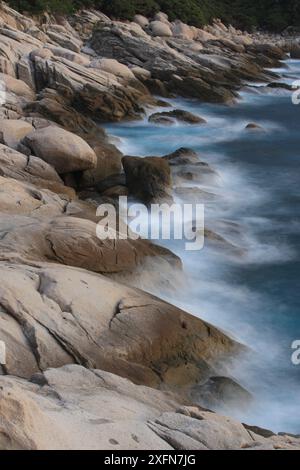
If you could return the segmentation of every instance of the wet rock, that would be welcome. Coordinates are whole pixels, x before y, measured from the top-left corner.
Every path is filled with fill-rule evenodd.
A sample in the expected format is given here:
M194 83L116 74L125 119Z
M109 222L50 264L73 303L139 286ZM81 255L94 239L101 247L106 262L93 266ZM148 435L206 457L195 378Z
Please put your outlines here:
M127 156L122 159L122 162L126 177L126 184L131 194L146 203L148 203L159 200L170 200L171 178L170 168L167 161L162 158L154 157L146 157L144 158Z
M196 386L193 393L194 398L198 394L200 403L209 408L214 408L223 406L230 407L232 406L237 407L248 407L253 400L252 395L240 385L232 379L227 377L211 377L204 385Z
M42 207L44 213L49 215L60 215L60 217L49 218L42 220L35 218L35 214L32 209L32 217L2 215L2 220L0 228L1 233L9 232L2 242L1 248L2 252L1 259L15 259L32 262L46 261L50 260L54 262L86 269L90 271L101 273L132 273L149 257L159 257L170 266L178 265L178 258L168 250L158 247L144 239L118 239L117 230L127 233L127 226L118 227L118 221L111 220L112 237L105 239L98 237L98 228L95 222L85 217L76 217L76 211L72 211L72 217L62 216L64 212L68 212L67 201L62 200L63 209L58 212L56 207L52 210L52 200L62 202L55 196L47 196L47 192L36 191L32 193L39 202L37 207ZM3 203L8 200L7 206L13 207L14 202L9 199L10 193L3 194ZM27 208L35 202L30 199L25 209L24 215L30 213ZM96 207L91 207L92 217L96 218ZM102 222L98 217L99 228ZM107 223L105 218L103 224ZM20 211L22 215L22 205ZM75 210L80 212L80 208Z
M170 166L177 165L179 165L194 164L199 162L199 158L197 153L191 149L182 147L168 155L164 156L165 159L167 159Z
M114 174L116 175L112 175L107 178L103 179L101 182L97 183L96 188L99 193L105 192L106 191L113 187L118 186L126 186L126 178L124 174Z
M272 88L283 89L288 91L292 91L296 89L291 85L287 83L281 82L272 82L267 85L268 88Z
M202 118L187 111L177 109L170 111L166 111L152 114L149 118L149 122L156 123L172 123L172 119L180 122L184 122L190 124L202 124L206 123L206 120Z
M300 44L293 44L290 50L290 55L292 59L300 59Z
M265 131L263 127L256 123L250 123L246 125L245 130L250 131L258 131L262 132Z

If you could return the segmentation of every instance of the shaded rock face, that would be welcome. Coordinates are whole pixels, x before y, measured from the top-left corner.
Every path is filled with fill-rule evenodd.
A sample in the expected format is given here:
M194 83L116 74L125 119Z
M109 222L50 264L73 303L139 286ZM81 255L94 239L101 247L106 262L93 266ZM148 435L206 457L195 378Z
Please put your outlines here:
M204 385L197 386L193 392L194 399L197 399L197 395L201 397L201 403L205 406L214 409L221 409L233 407L236 409L239 408L247 408L251 405L253 398L251 394L232 379L225 377L211 377Z
M300 44L295 44L291 47L290 54L291 58L294 59L300 59Z
M267 81L271 75L262 68L276 66L285 56L285 51L271 43L255 44L250 36L244 36L234 30L225 29L218 24L213 27L214 34L189 27L178 22L170 25L167 20L159 24L166 31L164 37L154 38L140 31L134 31L130 26L115 22L109 23L103 22L98 24L93 33L91 44L93 48L99 55L115 59L130 67L142 67L151 73L151 80L145 82L150 89L154 90L154 85L160 83L160 90L164 89L169 92L210 102L232 102L237 95L236 90L241 87L244 80L254 80L259 79ZM149 27L144 27L146 32L151 31L151 22Z
M28 116L37 115L41 115L63 127L65 129L79 136L86 141L95 152L97 159L96 166L85 171L82 171L80 175L76 175L77 184L80 188L84 188L93 186L103 179L120 171L122 154L115 146L109 142L104 130L97 125L88 117L75 110L71 105L68 99L66 99L52 90L47 89L40 95L38 100L27 105L25 109Z
M146 203L162 200L170 200L171 177L170 168L166 160L156 157L147 157L143 158L127 156L122 159L122 162L126 177L126 183L130 193L134 196Z
M250 131L260 131L260 132L264 131L264 128L258 124L256 123L248 123L245 128L245 130Z
M163 123L164 119L172 123L176 120L180 122L184 122L190 124L203 124L207 121L199 116L198 116L187 111L179 110L176 109L171 111L166 111L152 114L149 118L149 122L156 123Z
M184 96L194 96L209 101L213 101L225 102L234 99L234 94L230 90L222 86L216 87L214 83L217 79L217 73L222 75L222 81L224 81L224 71L211 60L212 70L207 69L208 61L206 56L202 57L192 53L187 56L177 51L172 47L173 43L168 40L168 44L160 43L146 35L137 35L131 34L125 27L120 24L115 24L109 27L104 24L99 24L95 30L92 39L91 44L95 51L100 55L113 58L127 65L138 66L142 67L150 71L153 79L157 79L162 81L168 90L173 91ZM236 83L236 78L233 77L233 83Z

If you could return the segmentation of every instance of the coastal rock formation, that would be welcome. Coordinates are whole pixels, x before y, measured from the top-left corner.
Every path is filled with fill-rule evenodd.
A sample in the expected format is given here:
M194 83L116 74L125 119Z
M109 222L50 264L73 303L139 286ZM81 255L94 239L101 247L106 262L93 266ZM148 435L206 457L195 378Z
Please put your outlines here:
M7 345L7 358L6 370L8 374L29 377L34 373L49 367L57 367L70 363L77 363L89 367L99 367L130 379L137 383L153 386L183 387L183 391L199 380L207 379L210 367L238 349L238 344L210 325L150 295L117 283L102 276L78 269L57 265L44 263L37 267L2 262L0 267L1 287L1 336ZM31 359L23 363L24 354ZM5 327L12 324L10 333Z
M0 434L0 449L25 450L107 450L116 451L124 449L131 450L201 450L216 449L220 450L237 449L299 449L299 440L286 435L280 436L269 433L264 437L259 428L252 428L227 417L218 415L198 406L187 406L178 396L143 386L138 386L127 380L102 370L87 370L80 366L72 365L35 374L30 382L14 377L0 377L0 405L2 412Z
M170 449L300 448L299 440L243 424L201 408L205 401L217 406L247 393L228 376L224 362L246 348L210 324L133 286L145 276L143 287L150 293L153 281L163 287L181 273L181 260L169 250L137 237L121 237L130 230L122 221L110 230L116 237L100 238L98 230L106 227L107 217L97 215L97 206L104 203L119 212L118 195L130 195L146 203L172 200L172 183L175 196L191 202L215 201L215 195L199 188L197 184L218 177L217 172L196 152L183 148L163 157L124 157L99 124L150 116L150 122L204 124L205 119L179 109L157 113L157 107L169 106L153 95L193 97L211 103L233 103L244 81L275 81L279 76L263 68L277 66L289 50L294 57L298 52L288 39L281 42L268 36L243 33L218 21L202 29L189 26L178 20L173 22L161 11L150 20L137 14L133 22L116 21L95 10L83 10L67 18L48 14L29 18L0 3L0 79L2 83L0 111L0 340L6 342L7 363L0 366L0 449ZM214 232L206 230L208 238L224 244L226 240Z
M27 156L8 147L0 144L0 167L1 175L5 177L33 184L35 187L40 188L49 189L55 193L64 194L71 196L75 196L74 191L63 184L63 181L53 167L39 158L31 155Z
M20 260L24 262L43 261L51 260L65 265L78 267L101 273L133 272L148 257L160 257L171 265L178 265L178 258L166 249L158 247L145 240L135 240L117 239L117 231L116 238L102 239L97 236L97 226L94 221L77 218L73 212L73 216L52 218L50 216L63 214L68 201L65 201L46 192L31 192L32 198L29 190L28 201L25 199L19 208L19 213L31 213L32 217L2 215L0 227L0 233L4 236L0 241L0 260ZM12 208L13 204L10 188L4 188L2 194L3 206L7 206L14 212ZM42 209L44 215L49 215L49 219L36 219ZM14 197L21 196L25 188L21 187ZM36 207L32 206L35 202L34 198L38 200Z
M184 122L190 124L202 124L206 123L206 120L190 112L182 110L177 109L173 109L175 110L162 112L152 114L149 118L149 122L156 123L163 123L164 119L165 119L170 122L175 122L175 120L179 121L180 122Z
M167 161L162 158L152 157L147 157L143 158L127 156L122 159L122 162L126 177L126 183L131 194L144 202L148 203L160 200L170 199L171 177L170 168Z
M23 139L23 143L30 148L35 155L53 166L60 174L78 171L96 167L97 159L95 152L92 149L82 138L63 129L53 126L49 126L35 131L29 134Z
M151 32L154 37L171 37L172 35L172 31L168 24L165 22L157 20L153 21L152 21L149 26Z
M264 128L258 124L256 123L250 123L246 125L245 130L250 131L264 131Z
M13 149L17 150L19 145L21 141L26 135L31 133L34 130L30 123L22 120L7 119L0 121L0 136L2 143L8 146Z
M292 59L300 59L300 44L299 44L295 43L297 44L293 44L290 51L290 55Z

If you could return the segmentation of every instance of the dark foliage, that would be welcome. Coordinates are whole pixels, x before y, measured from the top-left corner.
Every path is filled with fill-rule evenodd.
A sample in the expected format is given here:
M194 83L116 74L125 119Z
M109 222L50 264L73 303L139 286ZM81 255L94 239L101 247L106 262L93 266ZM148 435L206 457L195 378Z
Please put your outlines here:
M137 13L149 16L160 10L168 14L171 20L178 18L192 25L201 26L207 23L214 17L218 17L227 23L231 23L240 28L250 30L254 28L258 28L281 31L288 26L300 27L300 0L262 0L258 2L253 0L7 0L10 5L20 11L25 11L33 13L39 13L46 10L58 13L71 13L81 8L94 7L115 18L130 19Z

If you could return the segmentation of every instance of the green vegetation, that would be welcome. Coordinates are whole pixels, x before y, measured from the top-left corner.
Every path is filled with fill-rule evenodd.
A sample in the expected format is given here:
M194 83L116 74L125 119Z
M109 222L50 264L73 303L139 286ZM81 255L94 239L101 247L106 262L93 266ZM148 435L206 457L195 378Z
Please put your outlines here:
M178 18L187 23L198 26L202 26L207 23L214 17L219 17L226 23L230 23L239 28L245 29L262 28L277 31L281 31L288 26L300 27L300 0L261 0L257 2L250 0L8 0L9 5L20 11L25 11L36 13L46 10L56 13L71 13L83 7L94 7L113 17L123 19L131 19L137 13L149 16L160 10L168 14L171 20Z

